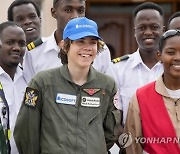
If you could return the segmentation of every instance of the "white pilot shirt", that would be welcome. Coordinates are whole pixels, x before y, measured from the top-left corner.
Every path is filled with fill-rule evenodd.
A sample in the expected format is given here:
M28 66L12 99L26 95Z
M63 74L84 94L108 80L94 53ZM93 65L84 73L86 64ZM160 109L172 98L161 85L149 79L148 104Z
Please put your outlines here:
M47 38L46 39L42 44L31 50L26 52L23 64L23 71L25 78L27 81L28 83L34 76L34 75L43 70L54 68L58 67L62 65L60 58L58 58L58 54L60 50L59 46L57 44L54 36L54 32L53 31L52 35ZM105 46L103 51L97 55L95 59L93 64L94 68L103 73L105 73L111 61L110 52L107 46Z
M129 103L131 98L138 88L155 80L163 73L163 67L161 63L159 63L159 62L154 65L153 68L149 69L143 62L140 55L139 50L137 50L137 51L130 55L129 54L130 58L126 60L124 60L114 64L111 63L111 64L107 70L106 74L110 75L111 76L116 80L118 87L119 91L120 105L121 108L120 108L123 112L123 124L125 124L127 114Z
M11 153L14 154L18 154L18 151L14 140L13 133L16 120L21 104L21 103L23 100L25 89L27 85L27 83L24 78L22 72L22 71L18 65L14 78L14 82L10 77L0 66L0 81L3 87L4 92L5 96L6 99L9 106L10 122L10 128L11 134L10 132L10 137ZM0 116L2 119L2 107L1 105L0 112Z

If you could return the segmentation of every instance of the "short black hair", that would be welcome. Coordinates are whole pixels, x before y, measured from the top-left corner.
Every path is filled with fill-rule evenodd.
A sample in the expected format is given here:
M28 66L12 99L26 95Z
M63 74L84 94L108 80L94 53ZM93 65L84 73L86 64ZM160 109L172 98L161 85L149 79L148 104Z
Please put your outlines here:
M39 18L41 16L40 9L38 5L37 6L37 2L36 4L33 0L16 0L12 2L8 9L8 18L7 16L8 20L9 21L13 21L13 8L17 6L19 6L25 4L29 4L29 3L33 5L35 8L36 12Z
M53 7L55 8L57 5L61 0L53 0ZM83 1L87 1L85 0L80 0Z
M145 9L150 9L157 10L164 19L164 12L161 6L155 3L151 2L145 2L137 6L134 10L133 14L133 18L135 18L138 12Z
M10 26L15 27L21 27L14 22L10 21L7 21L0 24L0 39L2 35L1 35L4 29Z
M177 17L180 17L180 11L179 11L177 12L176 12L170 16L169 20L168 21L168 26L172 20Z
M55 7L58 1L59 3L59 0L58 0L53 0L53 7Z

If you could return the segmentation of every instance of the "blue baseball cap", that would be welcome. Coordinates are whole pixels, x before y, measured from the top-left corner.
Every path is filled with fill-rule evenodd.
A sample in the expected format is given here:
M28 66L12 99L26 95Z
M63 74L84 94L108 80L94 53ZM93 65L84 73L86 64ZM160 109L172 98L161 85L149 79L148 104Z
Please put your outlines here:
M96 22L85 17L77 17L79 18L75 18L69 21L65 27L63 34L63 40L66 40L64 39L69 38L71 40L77 40L85 37L92 36L97 37L97 38L102 40L103 39L99 36L98 32L98 28Z

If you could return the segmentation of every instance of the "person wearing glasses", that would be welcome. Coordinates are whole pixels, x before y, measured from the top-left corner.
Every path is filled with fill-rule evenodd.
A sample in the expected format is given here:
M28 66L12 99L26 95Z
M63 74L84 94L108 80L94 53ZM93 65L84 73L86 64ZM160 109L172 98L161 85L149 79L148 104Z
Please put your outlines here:
M139 154L143 152L149 153L166 154L180 154L180 141L179 143L180 135L180 42L180 30L168 30L160 39L158 56L163 66L164 70L163 75L156 80L156 81L146 85L136 91L136 93L131 100L128 111L127 119L125 127L125 132L131 133L132 140L132 144L128 147L126 149L127 154Z
M114 80L110 77L97 71L92 67L92 63L96 56L97 52L102 52L102 44L98 41L102 40L98 33L97 24L93 21L84 17L79 17L69 21L63 32L63 40L59 43L61 50L59 56L63 65L57 68L52 69L40 72L32 79L26 90L25 97L20 110L16 123L14 134L15 140L20 154L38 154L42 153L61 154L106 154L108 149L118 140L120 124L120 111L114 106L118 101L116 85Z
M170 16L169 20L168 21L168 29L180 29L180 11L176 12Z

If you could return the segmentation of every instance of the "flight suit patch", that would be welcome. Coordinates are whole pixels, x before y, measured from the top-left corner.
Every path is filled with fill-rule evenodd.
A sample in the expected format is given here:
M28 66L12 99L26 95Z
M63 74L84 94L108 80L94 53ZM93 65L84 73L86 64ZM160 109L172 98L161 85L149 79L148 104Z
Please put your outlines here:
M98 88L95 89L91 88L89 89L84 89L82 90L88 94L88 95L92 96L99 91L101 90Z
M36 106L39 94L39 91L38 90L27 87L26 89L24 102L25 104L26 105L31 107L35 107Z
M87 97L83 96L81 100L81 106L88 107L99 107L100 105L100 98L96 97Z
M77 96L75 95L65 94L61 93L57 93L56 99L56 103L60 104L75 105L76 103Z

